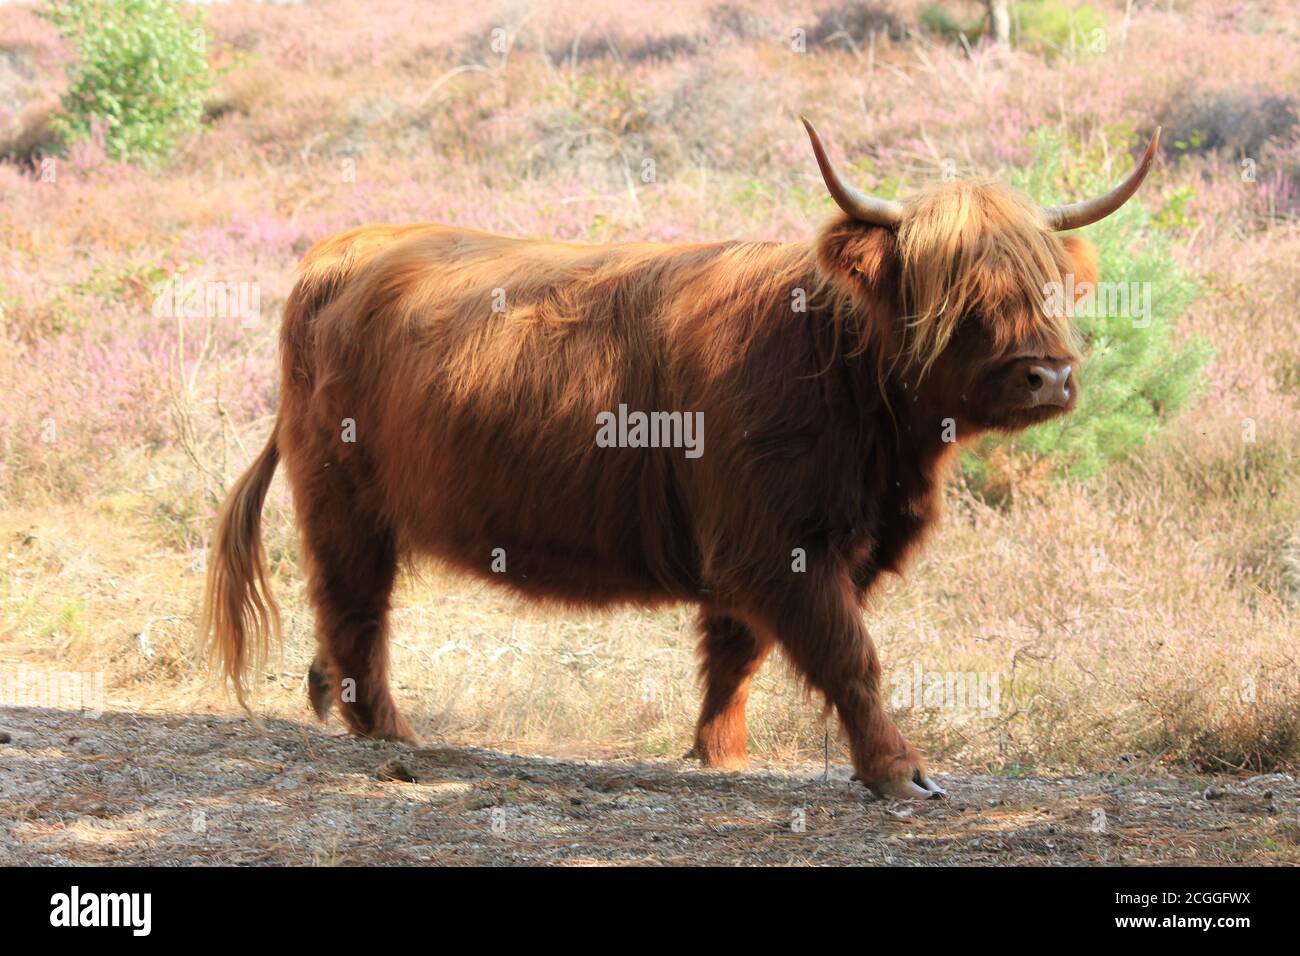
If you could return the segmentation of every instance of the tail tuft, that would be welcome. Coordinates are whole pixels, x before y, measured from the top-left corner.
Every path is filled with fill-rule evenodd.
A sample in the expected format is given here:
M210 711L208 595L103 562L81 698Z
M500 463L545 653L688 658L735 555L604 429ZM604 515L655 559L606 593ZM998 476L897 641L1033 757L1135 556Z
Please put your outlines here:
M208 643L211 662L220 667L226 681L231 685L241 706L248 711L248 674L261 671L272 639L280 639L281 625L279 610L269 591L265 555L261 539L261 510L279 458L274 427L266 446L232 488L222 506L210 552L200 632Z

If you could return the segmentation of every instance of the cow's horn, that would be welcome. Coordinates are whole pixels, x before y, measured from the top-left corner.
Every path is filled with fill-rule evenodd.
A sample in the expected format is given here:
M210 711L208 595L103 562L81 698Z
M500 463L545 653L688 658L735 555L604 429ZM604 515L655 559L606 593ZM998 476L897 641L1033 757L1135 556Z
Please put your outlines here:
M1103 196L1071 204L1043 208L1044 221L1054 230L1061 231L1078 228L1097 222L1117 210L1136 192L1152 166L1158 146L1161 128L1157 127L1141 161L1119 185Z
M869 196L857 190L843 181L832 165L818 134L810 121L805 117L801 117L809 135L812 147L826 186L832 198L845 213L859 221L887 227L896 227L902 219L904 207L901 203Z

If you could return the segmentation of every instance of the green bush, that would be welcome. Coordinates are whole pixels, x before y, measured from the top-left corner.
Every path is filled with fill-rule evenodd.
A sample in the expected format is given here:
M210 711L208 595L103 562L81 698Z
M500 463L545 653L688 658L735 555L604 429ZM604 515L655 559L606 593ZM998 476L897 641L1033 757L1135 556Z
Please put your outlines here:
M922 7L918 13L918 21L921 27L928 31L953 42L958 42L963 35L967 42L973 45L983 34L987 25L987 18L977 19L968 24L963 24L957 20L955 16L939 4L935 3Z
M120 160L166 156L200 124L204 97L211 85L201 13L183 12L172 0L51 0L42 13L75 48L79 57L71 70L71 86L62 99L62 109L52 122L53 131L66 143L85 138L101 129L107 154Z
M1132 284L1150 292L1150 313L1142 319L1102 308L1076 315L1076 324L1083 336L1085 359L1080 375L1081 401L1073 413L1013 436L990 436L963 458L963 472L971 488L994 499L1003 496L1014 481L1028 476L1088 478L1137 449L1195 394L1201 383L1201 371L1209 356L1208 345L1197 339L1175 343L1176 321L1197 294L1197 283L1175 261L1167 239L1143 204L1141 193L1115 213L1082 232L1098 249L1101 283ZM1098 173L1100 154L1087 152L1049 132L1039 132L1031 165L1015 177L1016 184L1040 203L1054 203L1099 194L1114 185Z
M1058 53L1085 50L1101 52L1098 48L1105 36L1105 20L1099 11L1090 5L1069 6L1059 0L1019 0L1011 5L1012 37L1014 46L1050 56Z

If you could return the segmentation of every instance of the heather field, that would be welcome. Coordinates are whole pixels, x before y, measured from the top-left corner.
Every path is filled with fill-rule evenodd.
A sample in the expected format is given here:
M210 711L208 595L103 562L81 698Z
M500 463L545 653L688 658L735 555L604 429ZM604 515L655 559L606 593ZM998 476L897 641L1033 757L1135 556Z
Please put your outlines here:
M76 47L32 4L0 5L0 740L0 861L401 862L615 860L634 862L1300 862L1300 206L1300 17L1286 0L1030 3L1010 49L950 26L979 22L980 3L730 0L454 3L416 0L204 5L200 48L213 76L195 127L148 157L120 154L102 128L61 136L57 112L75 75ZM276 407L278 317L303 252L328 233L368 222L442 221L518 236L586 241L805 240L833 211L798 120L809 114L861 189L900 199L940 177L997 176L1052 202L1123 175L1157 124L1165 129L1159 160L1102 265L1139 269L1152 290L1150 374L1134 385L1122 338L1095 337L1094 422L1036 439L975 447L946 490L946 517L906 576L890 580L867 611L897 726L926 754L953 800L899 822L848 781L847 757L821 707L775 657L758 676L749 707L751 775L733 778L682 763L700 703L691 608L589 612L533 606L505 591L428 566L403 577L394 606L393 692L429 749L334 740L342 724L313 728L304 679L315 646L288 489L277 475L263 520L273 586L285 616L286 645L259 682L268 744L217 684L195 639L208 540L221 497L265 442ZM400 817L405 843L388 848L329 814L363 804L376 820ZM848 834L893 826L933 839L920 848L887 834L856 858ZM773 850L771 833L789 829L791 806L807 809L808 842ZM414 768L415 785L374 770L389 757ZM433 809L460 822L447 833L420 834ZM634 837L667 826L663 853ZM136 766L148 806L124 794Z

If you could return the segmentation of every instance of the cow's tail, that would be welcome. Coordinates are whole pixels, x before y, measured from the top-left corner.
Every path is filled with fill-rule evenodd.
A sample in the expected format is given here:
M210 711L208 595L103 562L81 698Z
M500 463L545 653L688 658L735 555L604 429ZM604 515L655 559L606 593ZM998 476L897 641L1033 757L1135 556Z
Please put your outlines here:
M270 594L264 549L261 540L261 510L279 458L277 443L278 420L263 450L230 490L221 508L209 556L201 628L213 665L218 667L242 706L248 712L248 675L258 673L265 662L272 639L279 640L281 625L279 610Z

